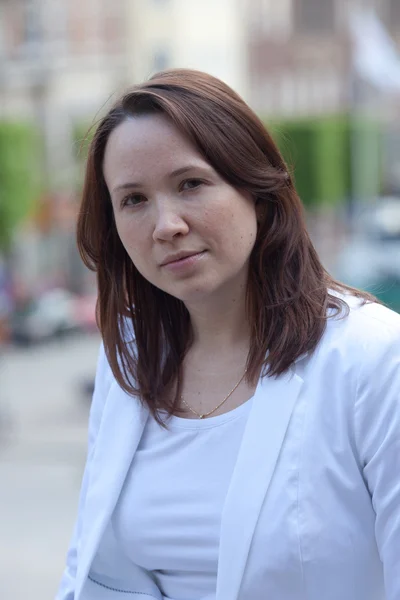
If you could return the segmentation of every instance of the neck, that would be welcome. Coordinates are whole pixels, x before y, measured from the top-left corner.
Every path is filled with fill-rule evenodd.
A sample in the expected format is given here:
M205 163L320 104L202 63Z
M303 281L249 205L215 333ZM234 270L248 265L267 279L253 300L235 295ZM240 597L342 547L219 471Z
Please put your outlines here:
M194 334L194 346L197 350L211 355L221 352L221 348L231 348L245 345L248 349L250 337L250 325L246 313L246 306L245 293L241 298L233 297L228 302L226 298L217 300L192 307L188 307Z

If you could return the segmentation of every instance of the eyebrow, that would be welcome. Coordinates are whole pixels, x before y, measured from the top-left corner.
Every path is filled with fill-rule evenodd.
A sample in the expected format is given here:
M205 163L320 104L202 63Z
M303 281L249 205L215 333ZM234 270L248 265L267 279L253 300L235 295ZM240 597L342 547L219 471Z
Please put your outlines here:
M186 165L188 166L181 167L171 172L169 175L170 178L173 178L195 169L204 171L206 168L199 165ZM114 188L114 192L121 190L124 190L134 188L139 188L144 187L144 184L137 182L126 182L126 183L119 185Z

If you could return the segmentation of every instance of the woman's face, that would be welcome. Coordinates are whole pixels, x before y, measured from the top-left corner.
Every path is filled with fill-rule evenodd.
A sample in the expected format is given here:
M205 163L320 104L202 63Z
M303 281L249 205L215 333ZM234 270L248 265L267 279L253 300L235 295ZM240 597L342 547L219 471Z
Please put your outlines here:
M167 293L183 301L187 306L213 298L232 300L245 293L250 255L256 239L257 225L255 205L250 194L241 193L224 181L192 145L164 115L147 115L127 119L112 132L107 143L103 166L105 180L110 194L117 228L121 241L135 266L144 278Z

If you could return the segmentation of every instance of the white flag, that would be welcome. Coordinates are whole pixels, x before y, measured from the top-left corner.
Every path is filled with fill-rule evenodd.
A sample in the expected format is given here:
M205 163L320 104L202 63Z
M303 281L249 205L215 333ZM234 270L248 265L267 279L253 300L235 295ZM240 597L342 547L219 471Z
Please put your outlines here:
M400 54L394 42L385 28L374 12L370 11L354 11L350 16L350 29L353 45L353 65L358 75L383 91L390 92L400 92Z

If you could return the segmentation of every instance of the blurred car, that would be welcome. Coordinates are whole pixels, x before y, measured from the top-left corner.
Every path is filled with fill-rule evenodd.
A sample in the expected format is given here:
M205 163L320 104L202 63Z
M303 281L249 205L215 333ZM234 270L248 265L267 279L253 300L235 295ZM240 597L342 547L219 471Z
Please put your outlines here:
M89 304L92 308L93 316L89 317L90 309L87 300L84 305L82 298L62 288L58 288L46 292L37 298L32 300L19 310L16 310L11 319L10 329L12 341L18 344L28 345L45 341L68 334L88 330L93 326L94 314L94 303Z
M338 279L352 286L363 289L372 293L380 300L393 309L400 312L400 198L394 197L379 198L373 205L367 207L355 215L354 233L352 237L339 254L335 272Z

